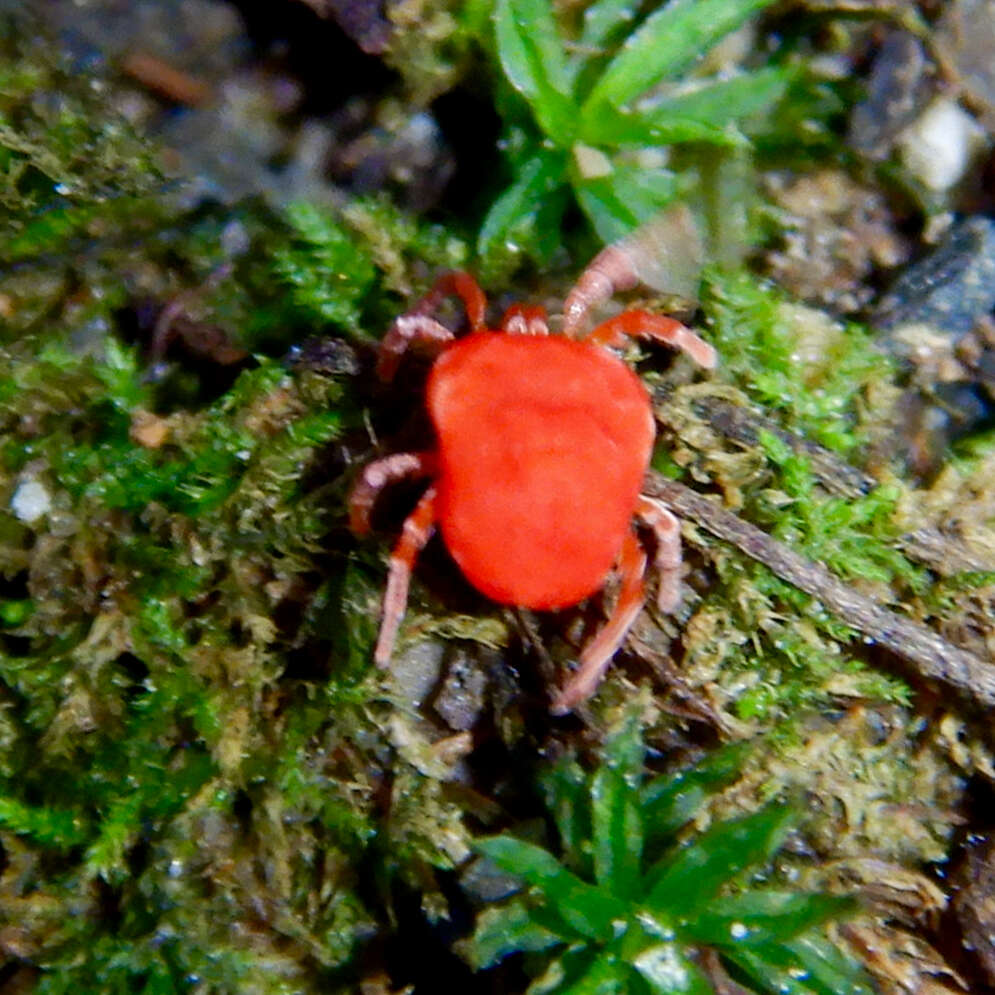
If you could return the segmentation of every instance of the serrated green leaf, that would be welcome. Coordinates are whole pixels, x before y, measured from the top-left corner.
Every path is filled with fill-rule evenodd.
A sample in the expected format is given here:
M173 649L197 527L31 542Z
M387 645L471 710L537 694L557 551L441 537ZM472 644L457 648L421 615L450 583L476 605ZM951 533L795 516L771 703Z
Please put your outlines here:
M753 14L770 4L773 0L672 0L651 15L629 39L595 84L584 105L585 117L599 107L620 107L665 78L672 78L693 64L701 54L743 23Z
M506 76L511 83L527 100L542 130L561 148L570 146L576 119L576 108L570 94L570 79L564 46L548 0L497 0L494 10L494 22L498 54Z
M794 807L774 802L760 811L742 818L718 823L692 842L660 861L649 873L649 894L646 904L651 911L664 910L668 916L688 915L710 901L724 884L734 879L748 867L766 862L778 848L797 817Z
M723 896L707 906L698 910L685 927L685 934L700 943L715 946L748 946L791 939L825 921L843 916L854 908L853 899L837 896L777 891L759 891Z
M647 849L672 836L684 825L690 821L708 796L735 779L741 768L746 755L753 747L748 741L728 745L707 755L700 763L689 769L676 774L663 775L645 784L641 789L640 802L647 833Z
M488 908L479 915L473 935L462 946L462 950L475 971L492 966L511 953L541 951L562 942L563 938L538 923L532 915L526 903L522 901L513 901L502 905Z
M629 910L627 904L608 893L585 882L563 867L555 857L539 846L506 835L475 841L475 848L489 858L503 870L520 878L529 885L540 892L547 905L572 929L581 937L604 941L612 935L614 920L623 920Z
M615 242L626 236L673 201L678 193L678 184L675 175L664 169L649 170L628 166L619 166L606 176L578 180L575 189L578 200L602 241L608 244Z
M553 249L559 238L559 220L566 203L565 154L543 149L538 151L521 166L514 182L494 203L483 221L478 238L478 253L486 259L535 252L541 257Z

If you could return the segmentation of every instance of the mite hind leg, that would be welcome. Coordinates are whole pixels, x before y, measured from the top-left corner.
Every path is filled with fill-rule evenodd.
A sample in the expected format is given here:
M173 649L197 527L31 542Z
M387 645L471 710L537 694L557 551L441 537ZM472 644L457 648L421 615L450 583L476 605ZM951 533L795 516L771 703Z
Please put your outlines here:
M556 695L551 706L551 713L559 715L565 714L592 695L600 683L612 659L638 615L644 603L644 581L647 557L636 535L630 531L623 544L617 567L621 584L616 605L608 620L581 652L577 670L573 672Z
M636 509L637 517L654 531L656 548L653 564L658 577L657 606L662 613L671 613L679 606L681 598L680 589L682 560L680 522L667 508L647 497L641 496Z

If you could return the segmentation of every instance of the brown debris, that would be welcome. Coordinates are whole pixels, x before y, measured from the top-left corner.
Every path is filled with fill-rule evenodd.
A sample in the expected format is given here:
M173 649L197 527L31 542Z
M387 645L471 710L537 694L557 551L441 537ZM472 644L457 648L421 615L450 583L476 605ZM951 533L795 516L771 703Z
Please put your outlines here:
M989 839L982 844L968 849L965 860L961 866L953 883L959 889L952 902L953 912L963 932L963 947L973 953L988 983L995 985L995 844Z
M123 72L162 98L177 103L195 107L206 104L212 95L211 86L192 75L174 67L164 60L147 52L136 50L127 54L122 61L121 68Z
M765 565L779 577L815 597L869 641L877 643L911 663L922 677L951 685L980 707L995 706L995 665L953 645L925 625L897 614L859 593L854 587L843 582L823 566L807 559L754 526L687 487L651 471L644 485L645 493L662 501L680 517L691 520Z
M908 259L909 245L898 231L885 199L880 192L860 185L839 170L823 170L814 174L796 178L786 174L772 174L767 181L769 191L779 206L783 237L778 248L767 253L767 263L775 280L795 297L821 304L839 313L853 313L867 305L875 294L867 279L879 268L893 268Z

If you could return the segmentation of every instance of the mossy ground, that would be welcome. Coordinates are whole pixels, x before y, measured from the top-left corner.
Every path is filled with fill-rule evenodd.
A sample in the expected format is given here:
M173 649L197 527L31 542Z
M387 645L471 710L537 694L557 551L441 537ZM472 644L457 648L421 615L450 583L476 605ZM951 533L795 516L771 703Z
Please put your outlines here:
M0 339L0 979L42 992L344 992L384 971L376 956L405 915L397 903L412 895L436 921L452 913L449 871L468 856L474 831L535 802L480 756L512 757L520 785L541 753L584 738L581 722L546 720L535 659L519 657L525 691L506 676L515 623L462 588L440 556L415 583L403 645L460 645L479 672L501 646L474 734L439 722L370 664L385 545L349 536L344 499L358 464L374 452L373 438L425 438L413 393L378 391L369 375L372 342L438 269L469 260L462 233L414 221L376 197L332 209L302 204L280 211L259 203L181 211L143 143L103 111L100 96L47 52L19 44L6 24L0 102L3 226ZM991 445L985 438L925 491L897 477L861 495L835 494L806 457L769 431L750 443L727 439L706 416L711 398L759 409L780 429L823 445L845 463L879 451L890 428L894 369L863 332L792 305L745 273L713 272L704 311L723 362L717 378L699 386L656 354L642 362L665 424L656 465L721 494L742 514L875 597L979 646L988 641L992 576L981 571L918 561L901 537L959 516L977 550L989 541ZM865 651L849 627L762 567L688 526L689 591L678 619L644 619L636 633L644 644L679 663L685 690L710 708L724 737L767 735L766 745L712 811L751 809L789 784L813 796L806 829L824 863L875 857L898 871L943 858L968 774L991 768L987 747L937 701L928 728L913 708L917 693ZM645 708L650 747L683 755L715 740L702 715L658 702ZM588 715L593 730L607 727L646 672L624 653ZM558 662L585 621L579 616L543 622ZM157 353L155 314L182 299L179 332ZM395 961L388 966L400 986L415 970ZM911 796L919 808L889 815Z

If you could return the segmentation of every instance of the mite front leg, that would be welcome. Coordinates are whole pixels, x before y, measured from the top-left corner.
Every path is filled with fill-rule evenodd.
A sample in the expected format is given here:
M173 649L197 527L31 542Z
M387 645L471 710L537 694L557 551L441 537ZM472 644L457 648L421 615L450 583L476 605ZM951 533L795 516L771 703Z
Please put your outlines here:
M377 374L384 383L392 380L403 354L412 343L430 343L438 350L455 337L453 333L430 314L446 296L458 296L463 302L471 332L483 330L485 326L486 297L474 278L463 271L453 271L440 276L426 295L410 310L396 319L382 340L378 357Z
M351 532L359 537L370 532L370 518L373 506L382 490L390 484L403 479L433 476L436 469L436 454L429 452L416 453L397 453L367 464L354 484L347 502L349 511Z
M425 492L412 512L405 521L400 538L391 555L380 630L374 654L374 660L378 666L385 667L390 660L400 623L405 613L412 570L418 555L434 532L436 490L434 485Z
M453 333L433 317L420 314L408 314L397 317L381 342L376 369L377 375L382 382L387 383L393 380L402 357L412 343L431 343L437 351L454 338Z
M630 290L638 285L639 277L630 254L622 243L613 243L599 252L583 272L564 302L563 317L563 334L572 337L576 337L588 313L597 305L608 301L616 291Z
M680 524L678 519L664 506L646 497L641 496L636 509L637 516L654 531L656 546L654 565L658 578L657 606L662 613L671 613L679 606L681 598L680 592L681 568L682 562Z
M677 205L660 213L622 239L608 246L595 256L566 298L563 313L563 333L577 338L588 313L620 291L630 290L640 284L691 300L695 297L703 263L704 251L700 231L692 213L685 205Z
M621 579L621 585L615 609L603 627L581 652L578 669L571 675L554 699L550 711L556 715L565 714L592 695L600 683L612 659L642 608L644 600L644 580L647 558L635 534L630 532L624 541L617 568Z
M620 313L597 326L585 340L602 346L619 346L624 344L626 337L636 337L654 340L683 351L704 368L713 369L717 364L717 352L713 347L676 319L651 313L643 310L634 309Z

